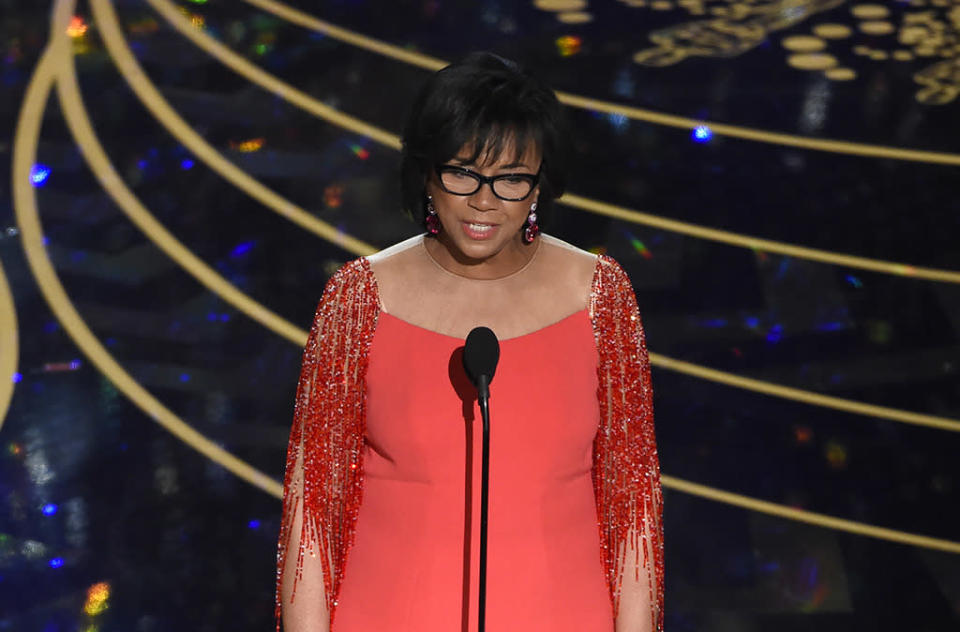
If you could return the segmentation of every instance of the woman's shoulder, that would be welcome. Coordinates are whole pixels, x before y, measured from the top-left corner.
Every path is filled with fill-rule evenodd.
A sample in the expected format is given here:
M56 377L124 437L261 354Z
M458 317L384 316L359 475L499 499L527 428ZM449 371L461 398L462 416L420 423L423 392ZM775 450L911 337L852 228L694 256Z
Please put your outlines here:
M542 252L537 255L546 263L550 269L562 272L564 276L591 280L600 259L598 255L582 249L552 235L541 233L540 237L543 241L542 245Z

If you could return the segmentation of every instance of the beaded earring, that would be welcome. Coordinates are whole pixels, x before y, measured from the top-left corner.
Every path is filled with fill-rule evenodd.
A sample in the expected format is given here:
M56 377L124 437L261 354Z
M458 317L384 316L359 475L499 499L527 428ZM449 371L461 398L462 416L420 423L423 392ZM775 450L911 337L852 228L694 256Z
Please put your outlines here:
M537 221L537 216L536 211L538 203L534 202L531 205L524 229L522 238L524 243L528 244L533 242L533 241L540 231Z
M436 211L433 205L432 197L428 195L427 197L426 210L425 224L427 232L432 235L437 235L440 231L440 221Z

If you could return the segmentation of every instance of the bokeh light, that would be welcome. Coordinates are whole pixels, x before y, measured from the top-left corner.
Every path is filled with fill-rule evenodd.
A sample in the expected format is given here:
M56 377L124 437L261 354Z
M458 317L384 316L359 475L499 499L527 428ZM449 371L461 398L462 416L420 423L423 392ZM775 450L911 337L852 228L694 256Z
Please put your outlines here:
M72 38L79 38L84 36L89 28L82 17L78 16L73 16L66 30L67 35Z
M582 49L582 41L580 37L572 35L565 35L557 38L555 42L558 52L561 57L568 57L576 54Z
M91 586L87 592L87 599L84 608L84 612L92 617L100 614L108 608L108 601L110 594L110 585L106 582L101 582Z
M709 126L701 125L693 129L692 133L692 137L696 142L705 143L712 139L713 133Z
M30 173L31 183L36 187L40 187L46 184L51 173L51 169L45 165L38 163L31 168L31 175Z

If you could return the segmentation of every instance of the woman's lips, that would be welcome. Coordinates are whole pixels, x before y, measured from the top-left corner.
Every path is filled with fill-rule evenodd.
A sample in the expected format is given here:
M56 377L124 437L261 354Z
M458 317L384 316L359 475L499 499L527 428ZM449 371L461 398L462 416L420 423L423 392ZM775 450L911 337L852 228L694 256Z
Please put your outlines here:
M464 221L461 224L466 235L470 238L476 240L483 240L491 238L499 228L499 225L482 223L475 223Z

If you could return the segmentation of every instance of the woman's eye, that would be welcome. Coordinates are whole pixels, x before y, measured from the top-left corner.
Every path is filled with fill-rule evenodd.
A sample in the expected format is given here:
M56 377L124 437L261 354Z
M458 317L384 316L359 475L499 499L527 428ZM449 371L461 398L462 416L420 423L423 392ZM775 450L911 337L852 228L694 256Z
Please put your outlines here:
M517 185L523 183L524 179L520 177L510 177L502 179L508 184L513 185Z

